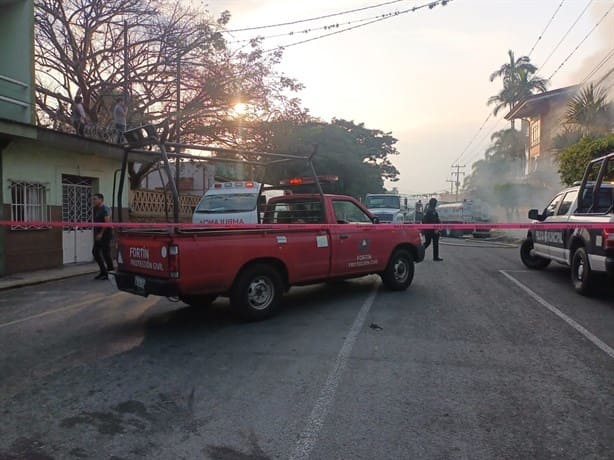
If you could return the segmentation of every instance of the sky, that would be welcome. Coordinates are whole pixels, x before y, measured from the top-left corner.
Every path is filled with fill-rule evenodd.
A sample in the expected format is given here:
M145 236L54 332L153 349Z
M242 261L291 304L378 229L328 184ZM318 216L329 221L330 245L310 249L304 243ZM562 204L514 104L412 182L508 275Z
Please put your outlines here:
M298 80L306 86L298 95L312 115L327 121L339 118L362 122L369 128L390 132L398 139L397 148L401 154L392 159L400 172L399 181L393 184L403 193L430 193L449 189L452 163L464 165L466 174L470 172L470 165L482 157L491 132L508 126L502 115L489 121L466 152L459 157L491 111L486 104L487 99L500 90L501 82L489 82L489 75L506 61L508 48L518 56L528 54L562 0L453 0L445 6L426 8L343 33L286 49L278 70ZM613 5L614 0L563 0L562 6L530 56L542 77L549 78ZM227 9L233 15L228 28L234 29L293 21L381 3L386 0L291 0L209 0L207 9L215 15ZM553 77L548 88L553 89L581 82L614 47L614 9L609 14ZM329 19L277 28L233 33L229 40L292 32L370 17L427 3L419 0L404 0L390 5ZM264 48L268 49L325 33L321 31L264 40ZM546 60L588 3L590 7L550 58ZM606 63L595 77L614 67L614 55Z

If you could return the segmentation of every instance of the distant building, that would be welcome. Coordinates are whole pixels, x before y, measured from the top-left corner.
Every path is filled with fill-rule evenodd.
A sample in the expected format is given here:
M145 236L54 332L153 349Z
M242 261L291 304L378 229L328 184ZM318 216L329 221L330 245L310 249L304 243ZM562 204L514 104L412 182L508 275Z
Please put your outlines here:
M505 117L507 120L522 119L522 129L527 135L526 152L527 165L525 173L529 175L536 172L553 170L555 155L554 140L557 134L561 132L568 103L577 93L580 87L575 85L534 95L514 107Z

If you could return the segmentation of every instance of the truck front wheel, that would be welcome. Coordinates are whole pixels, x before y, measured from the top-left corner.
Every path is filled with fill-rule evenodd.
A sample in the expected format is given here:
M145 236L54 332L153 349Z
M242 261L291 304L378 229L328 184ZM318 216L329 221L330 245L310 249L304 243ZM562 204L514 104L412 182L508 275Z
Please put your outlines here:
M246 268L239 274L230 294L230 302L232 310L243 320L248 321L256 321L265 319L275 314L280 305L283 289L283 284L279 272L272 266L265 264L254 264Z
M577 292L584 295L591 294L592 282L593 277L587 253L583 247L579 247L574 253L572 258L571 269L572 284Z
M533 254L533 243L531 239L525 239L522 243L520 248L520 252L521 260L526 267L532 269L544 269L550 264L550 260L537 255Z
M406 250L396 250L392 255L389 261L386 269L381 275L383 283L388 289L396 291L406 290L412 283L414 275L414 261L411 255Z

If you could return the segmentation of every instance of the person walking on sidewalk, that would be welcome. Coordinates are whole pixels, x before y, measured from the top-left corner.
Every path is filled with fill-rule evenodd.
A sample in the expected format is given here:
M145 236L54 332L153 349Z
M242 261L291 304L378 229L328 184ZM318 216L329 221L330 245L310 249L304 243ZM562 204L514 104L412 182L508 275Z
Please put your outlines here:
M426 250L432 241L433 247L433 261L443 261L443 259L439 257L439 230L429 229L431 230L424 230L423 233L425 237L425 242L424 247ZM441 224L440 220L436 210L437 202L436 198L431 198L424 213L422 220L422 224Z
M94 227L94 245L92 251L93 256L100 268L100 273L94 278L97 280L104 280L108 279L108 272L114 270L111 254L110 245L112 238L112 229L108 227ZM95 223L104 223L111 222L111 211L104 203L104 197L100 192L93 195L93 211Z

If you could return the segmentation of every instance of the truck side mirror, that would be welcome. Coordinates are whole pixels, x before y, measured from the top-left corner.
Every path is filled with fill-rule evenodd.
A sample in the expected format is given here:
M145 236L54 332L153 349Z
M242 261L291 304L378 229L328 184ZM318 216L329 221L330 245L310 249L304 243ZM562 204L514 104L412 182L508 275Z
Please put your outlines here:
M539 213L539 210L535 209L531 209L528 213L528 218L532 220L536 220L541 221L543 220L543 216Z
M372 219L374 224L379 224L380 222L378 217L373 217L373 219Z

